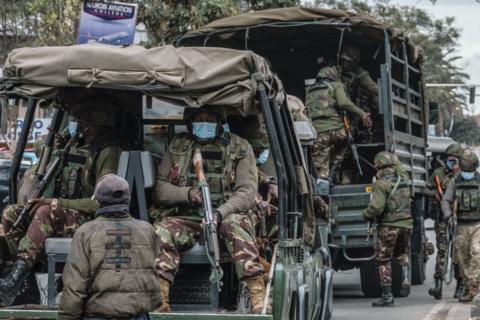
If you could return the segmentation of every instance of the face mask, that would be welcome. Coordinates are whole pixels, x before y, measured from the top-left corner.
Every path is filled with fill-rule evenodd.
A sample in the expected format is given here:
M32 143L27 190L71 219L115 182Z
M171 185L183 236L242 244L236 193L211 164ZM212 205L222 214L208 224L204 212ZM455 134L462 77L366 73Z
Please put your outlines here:
M456 160L447 160L447 168L451 170L453 170L453 168L454 168L456 164Z
M474 177L475 172L467 172L461 171L461 175L464 180L472 180Z
M230 133L230 129L228 123L225 123L223 126L223 132L226 133Z
M259 165L260 165L266 162L268 158L269 154L269 149L264 149L266 150L262 151L256 160L256 164Z
M200 139L206 139L204 140L216 138L215 137L217 133L217 123L205 122L193 122L192 125L192 131L193 135Z
M74 121L70 121L68 124L68 131L71 137L73 137L77 132L78 123Z

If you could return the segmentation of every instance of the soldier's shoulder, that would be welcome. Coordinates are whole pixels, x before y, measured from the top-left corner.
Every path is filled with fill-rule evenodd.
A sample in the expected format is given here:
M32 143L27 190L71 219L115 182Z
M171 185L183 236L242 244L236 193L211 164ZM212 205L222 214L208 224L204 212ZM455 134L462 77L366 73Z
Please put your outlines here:
M97 230L98 230L100 223L98 219L94 219L83 224L75 231L75 236L79 237L79 236L91 234Z
M244 158L249 153L249 149L251 149L251 146L249 142L245 139L235 134L231 133L230 136L230 142L235 151L235 154L236 158Z
M169 149L170 153L177 155L178 154L182 154L187 152L194 142L194 140L191 134L186 132L182 133L180 133L174 136L169 146Z

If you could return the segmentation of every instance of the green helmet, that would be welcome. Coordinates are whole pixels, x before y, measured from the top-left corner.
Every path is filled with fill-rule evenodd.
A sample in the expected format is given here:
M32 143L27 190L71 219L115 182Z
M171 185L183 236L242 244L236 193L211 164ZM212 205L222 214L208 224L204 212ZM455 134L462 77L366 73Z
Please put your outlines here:
M119 111L114 108L113 99L108 96L104 96L93 94L82 97L76 101L71 103L71 108L70 115L80 122L84 122L90 125L114 127L116 123L115 122L116 113Z
M345 47L342 52L341 57L342 60L346 60L356 62L354 63L358 63L360 61L361 53L359 48L357 47Z
M336 68L334 67L324 67L320 69L317 74L317 79L328 79L334 81L338 81L339 79L338 72Z
M447 156L449 156L460 157L462 153L462 149L463 150L460 144L455 143L450 145L449 145L445 152Z
M377 154L374 159L374 165L377 170L385 167L397 165L398 161L397 157L393 154L389 152L385 151L382 151Z
M479 160L476 154L470 149L465 149L462 153L460 157L459 165L461 170L467 172L474 172L479 166Z

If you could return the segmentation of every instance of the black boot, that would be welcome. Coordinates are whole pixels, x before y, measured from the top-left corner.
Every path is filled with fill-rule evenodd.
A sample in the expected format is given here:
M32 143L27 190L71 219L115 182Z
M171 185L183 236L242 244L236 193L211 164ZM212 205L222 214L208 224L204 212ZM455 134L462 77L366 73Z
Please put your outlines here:
M405 297L409 295L410 291L410 286L409 267L407 266L402 266L402 286L400 294L403 297Z
M443 299L442 298L442 285L443 283L442 278L435 278L435 284L434 288L429 289L428 293L436 299L439 300ZM463 295L463 292L462 293Z
M464 295L465 288L464 287L463 283L461 281L457 280L455 292L453 297L456 299L458 299Z
M382 287L382 295L381 299L372 303L372 306L375 307L390 307L394 306L394 300L391 286L387 286L389 287Z
M17 296L22 293L23 285L31 270L23 260L17 260L13 266L11 272L4 278L0 278L0 304L6 307L11 305L14 301Z

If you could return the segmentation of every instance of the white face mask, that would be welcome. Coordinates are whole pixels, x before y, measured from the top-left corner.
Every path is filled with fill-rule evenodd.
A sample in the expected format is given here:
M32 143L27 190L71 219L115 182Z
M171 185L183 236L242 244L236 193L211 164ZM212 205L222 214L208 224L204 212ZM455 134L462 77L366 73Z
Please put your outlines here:
M262 151L256 160L256 164L259 165L260 165L264 163L268 160L269 154L269 149L264 149L266 150Z
M467 172L461 171L461 175L464 180L472 180L474 178L475 172Z
M68 131L71 137L72 137L77 133L78 123L75 121L69 121L68 126Z

